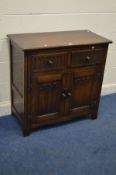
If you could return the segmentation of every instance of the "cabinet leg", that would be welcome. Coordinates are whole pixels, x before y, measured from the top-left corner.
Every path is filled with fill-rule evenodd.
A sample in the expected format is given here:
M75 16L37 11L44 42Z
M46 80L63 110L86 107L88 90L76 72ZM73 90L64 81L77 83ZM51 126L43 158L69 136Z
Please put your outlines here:
M29 136L30 132L29 130L25 129L23 129L23 135L24 137Z
M13 115L14 117L15 114L13 110L11 108L11 115Z
M92 120L97 119L97 115L98 116L96 112L95 114L91 114L91 118Z
M25 137L30 135L31 127L29 120L26 118L26 115L25 118L24 122L22 126L23 132L23 136Z
M91 115L91 118L92 120L97 119L97 115Z
M23 135L24 137L29 136L30 132L30 127L26 125L24 126L23 126L22 130L23 128Z
M92 113L91 114L91 118L92 120L97 119L98 115L98 112L99 102L98 100L96 107Z

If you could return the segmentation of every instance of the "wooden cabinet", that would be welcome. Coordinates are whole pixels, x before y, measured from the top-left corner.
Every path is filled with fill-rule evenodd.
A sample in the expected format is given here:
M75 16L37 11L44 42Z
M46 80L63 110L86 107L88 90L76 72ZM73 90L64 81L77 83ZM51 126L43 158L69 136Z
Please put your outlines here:
M95 34L89 31L71 31L69 32L56 32L48 33L26 34L13 34L8 36L10 42L10 46L11 74L11 94L12 114L16 116L19 120L23 129L24 135L28 135L32 128L68 121L75 119L80 117L89 116L93 119L97 118L98 107L99 105L100 95L103 78L106 59L107 53L108 45L111 41Z

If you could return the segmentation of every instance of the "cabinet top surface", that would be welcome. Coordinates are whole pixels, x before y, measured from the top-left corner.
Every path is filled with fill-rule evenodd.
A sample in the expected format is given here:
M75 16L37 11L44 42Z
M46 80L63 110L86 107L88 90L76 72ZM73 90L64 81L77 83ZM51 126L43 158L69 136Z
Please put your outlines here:
M112 43L112 41L96 34L88 30L81 30L79 31L68 31L56 32L38 33L33 33L15 34L11 34L7 35L10 40L20 48L23 50L37 49L50 48L60 47L75 46L86 45L95 44Z

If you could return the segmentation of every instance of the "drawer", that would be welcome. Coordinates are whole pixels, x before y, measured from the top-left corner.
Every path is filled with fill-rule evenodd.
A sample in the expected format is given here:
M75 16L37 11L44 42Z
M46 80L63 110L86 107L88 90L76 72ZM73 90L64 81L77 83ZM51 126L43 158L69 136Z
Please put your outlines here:
M106 54L105 50L74 50L76 51L72 51L71 60L71 67L85 66L99 64L105 63L106 55Z
M71 71L73 73L73 77L80 77L78 78L84 77L88 77L95 76L99 78L101 78L103 73L103 71L101 66L94 65L94 66L83 67L75 68L76 69L72 68Z
M46 52L35 55L32 56L32 69L34 72L38 71L36 72L43 71L48 71L59 70L63 70L66 66L67 62L66 64L67 56L67 52L55 52L45 53Z

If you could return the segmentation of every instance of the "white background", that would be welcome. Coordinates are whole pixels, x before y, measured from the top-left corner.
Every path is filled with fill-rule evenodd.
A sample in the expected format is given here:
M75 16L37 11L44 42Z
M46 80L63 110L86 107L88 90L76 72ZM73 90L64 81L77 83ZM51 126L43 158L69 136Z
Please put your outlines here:
M109 48L105 73L103 85L103 89L107 88L111 88L113 87L116 91L116 0L0 0L0 115L5 115L10 113L10 81L9 60L9 56L8 41L6 36L7 34L16 33L38 32L55 31L69 30L88 29L94 32L104 36L112 40L113 40L113 44Z

